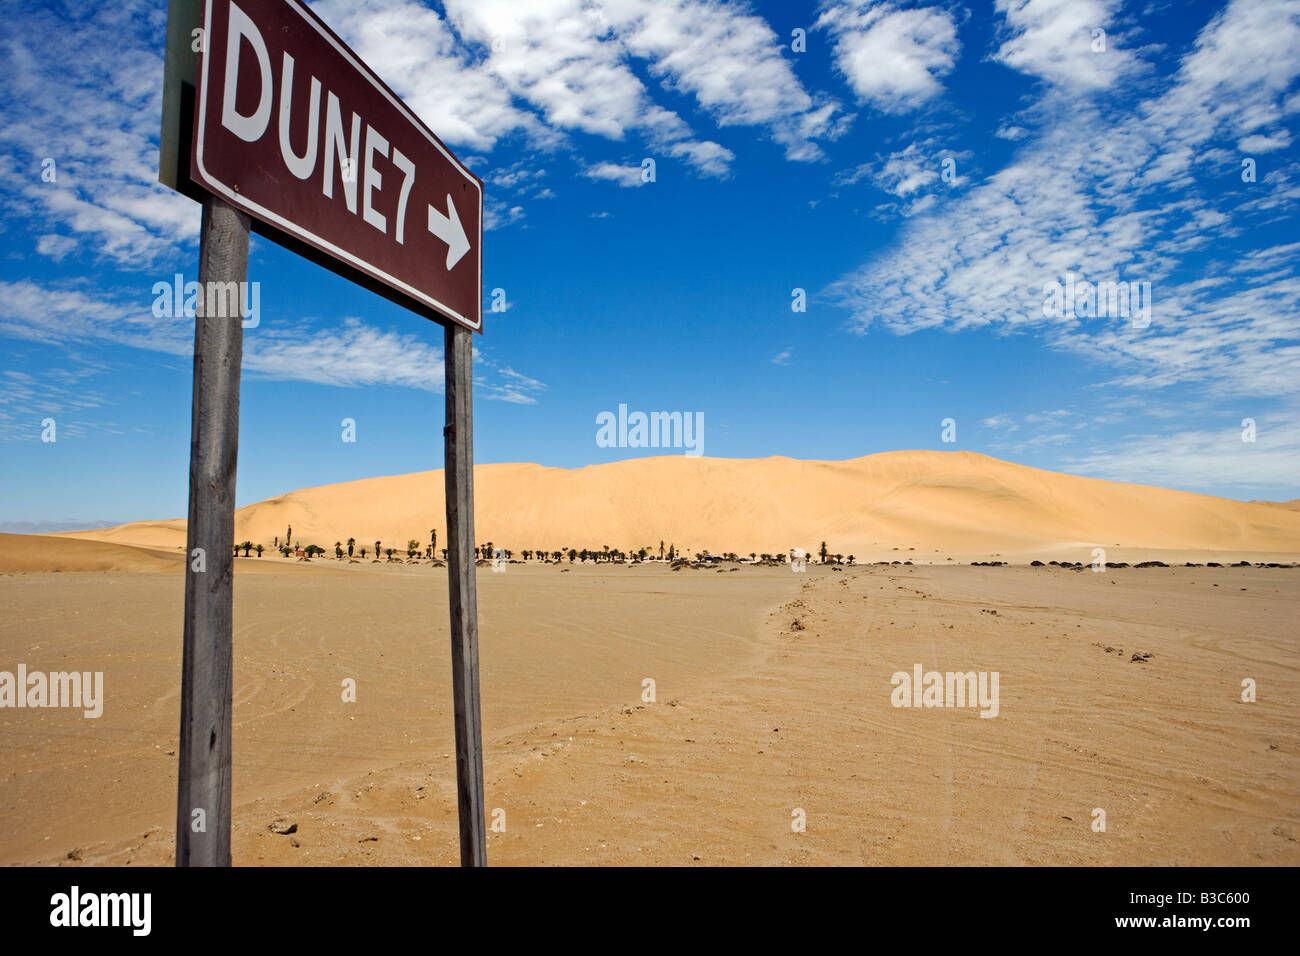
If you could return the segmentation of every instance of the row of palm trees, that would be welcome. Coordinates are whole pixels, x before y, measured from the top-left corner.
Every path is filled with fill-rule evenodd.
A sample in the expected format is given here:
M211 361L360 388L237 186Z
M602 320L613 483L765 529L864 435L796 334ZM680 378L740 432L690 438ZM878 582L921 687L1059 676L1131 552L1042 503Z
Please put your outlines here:
M335 558L341 560L345 553L350 558L357 554L364 559L371 553L377 556L382 553L391 559L393 555L399 553L399 549L392 548L382 549L382 539L375 540L372 553L364 546L357 548L355 538L349 536L345 546L342 541L336 541L334 547ZM287 537L285 543L276 548L285 558L301 550L309 557L326 554L325 548L310 543L306 548L301 548L296 544L291 545ZM238 557L241 549L246 557L254 550L260 558L265 549L263 545L246 541L233 546L234 556ZM412 558L421 553L421 546L416 539L409 539L405 550L408 557ZM422 549L426 557L432 558L436 549L436 530L430 529L430 543ZM445 560L447 552L445 548L440 552Z
M630 557L633 562L643 562L654 555L653 545L627 552L604 545L599 549L566 547L559 550L525 549L519 553L525 561L536 560L560 562L567 556L570 563L626 562ZM436 550L437 530L431 528L429 544L422 549L418 539L408 539L405 550L409 560L421 554L431 560L438 552L445 561L447 557L447 549ZM349 537L346 542L336 541L334 547L335 558L341 560L345 553L351 559L356 553L364 560L370 553L365 546L357 548L355 538ZM726 552L716 556L705 549L694 554L697 562L712 560L740 561L742 557L735 552ZM749 552L749 560L756 561L785 563L786 552L764 553ZM831 554L824 540L817 552L822 563L845 564L843 554ZM665 542L661 540L658 547L658 559L671 562L683 556L672 543L665 550ZM261 557L265 546L247 541L234 545L235 557L242 549L245 558L254 550ZM495 544L490 541L476 547L476 554L487 561L496 555ZM390 561L401 549L382 548L382 539L374 542L373 554L378 557L382 552ZM308 558L327 553L325 549L310 543L303 551ZM287 542L278 549L287 558L297 550ZM513 559L515 551L503 548L502 553L506 560ZM849 565L855 564L856 556L851 554L846 558Z

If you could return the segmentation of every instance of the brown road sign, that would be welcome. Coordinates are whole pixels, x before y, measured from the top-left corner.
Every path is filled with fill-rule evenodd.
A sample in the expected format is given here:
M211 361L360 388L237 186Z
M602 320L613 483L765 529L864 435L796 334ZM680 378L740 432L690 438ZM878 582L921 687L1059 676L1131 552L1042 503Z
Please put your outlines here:
M482 184L327 26L296 0L205 0L189 171L192 181L271 229L258 229L294 249L300 242L319 253L311 257L350 277L365 276L384 294L425 314L432 313L481 332Z
M447 421L444 428L450 619L461 853L463 865L486 865L473 526L472 334L481 330L482 185L324 24L296 0L169 0L158 180L204 203L199 283L234 284L246 280L250 228L444 325ZM182 669L176 865L230 865L231 697L233 570L227 550L233 527L243 326L199 310L196 327L187 551L228 556L211 567L187 564ZM199 812L212 823L201 830L190 830Z

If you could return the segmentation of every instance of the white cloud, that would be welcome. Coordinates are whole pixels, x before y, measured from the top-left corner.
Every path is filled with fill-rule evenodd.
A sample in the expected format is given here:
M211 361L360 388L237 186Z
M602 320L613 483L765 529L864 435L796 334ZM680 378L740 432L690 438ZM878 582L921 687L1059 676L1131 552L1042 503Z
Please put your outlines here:
M716 143L706 142L683 141L664 145L664 150L670 158L683 158L701 174L721 178L728 174L734 153Z
M1292 142L1289 132L1283 129L1268 135L1257 134L1244 137L1238 142L1238 148L1245 153L1266 153L1286 148Z
M440 138L454 146L490 151L500 139L518 132L536 145L554 145L561 139L529 110L517 103L511 92L480 60L476 62L441 15L413 0L373 0L359 5L348 0L317 0L311 8L408 103L411 108Z
M973 157L969 151L955 151L940 147L938 140L931 138L923 141L913 141L904 148L839 174L834 179L835 185L848 186L867 178L878 189L893 196L897 200L878 205L873 209L872 216L883 221L897 216L912 217L920 215L936 207L943 192L965 186L970 180L970 173L957 174L958 162L964 165ZM936 191L931 188L941 181L945 184Z
M952 13L939 7L899 9L892 3L873 0L853 0L847 3L834 3L823 8L816 26L827 29L834 41L835 64L860 99L887 113L898 113L914 109L943 92L940 79L953 69L960 47Z
M833 138L844 129L837 104L808 95L781 53L782 43L760 17L712 0L615 0L594 4L576 0L545 0L524 4L503 0L445 0L446 18L412 0L375 0L359 6L343 0L319 0L313 6L447 142L488 151L502 138L518 132L543 148L574 144L570 134L581 133L623 143L635 132L653 149L685 161L704 176L725 176L735 155L723 145L696 136L682 117L656 103L632 62L642 59L667 90L688 94L719 124L763 127L795 159L820 159L817 138Z
M69 254L77 249L78 243L70 237L54 234L47 234L39 237L36 248L37 252L50 258L57 262L62 260Z
M1064 460L1071 473L1119 481L1139 481L1144 484L1195 491L1210 487L1227 489L1245 498L1263 489L1294 486L1300 470L1300 437L1292 417L1284 422L1260 420L1255 442L1242 442L1242 430L1234 421L1219 429L1182 431L1167 435L1131 435L1111 449Z
M81 362L80 367L56 367L38 368L29 364L32 373L11 369L0 372L0 440L39 441L43 430L43 418L55 418L58 439L85 437L88 423L78 417L88 411L114 404L108 394L86 386L83 382L107 370L101 364ZM16 353L13 361L21 361L21 353ZM75 365L77 360L70 360L70 365Z
M299 381L338 386L395 385L437 392L442 390L445 378L442 350L412 335L380 330L350 318L338 329L305 333L300 329L280 330L260 325L257 334L245 334L243 367L246 372L281 381Z
M627 66L617 44L602 42L603 27L593 18L583 16L579 0L555 0L526 4L498 0L446 0L447 16L461 38L485 51L482 70L500 82L504 90L538 110L548 127L577 131L621 141L629 128L645 128L658 122L681 127L680 119L658 116L642 82Z
M741 7L708 0L607 0L598 6L614 33L633 56L650 61L652 74L662 78L667 89L693 96L698 104L722 126L762 126L793 160L814 160L823 157L817 139L833 139L843 131L846 121L837 102L807 94L783 52L784 44L765 21Z
M484 220L483 227L484 231L490 231L508 226L524 218L525 213L522 207L518 205L511 206L503 202L488 198L484 204Z
M1011 68L1043 79L1059 87L1076 92L1084 92L1107 88L1136 69L1139 63L1133 53L1119 45L1120 37L1113 27L1119 0L997 0L996 8L1003 17L1010 36L999 48L994 58Z
M781 366L785 366L789 365L792 352L792 347L787 347L771 359L771 363Z
M1244 200L1234 191L1208 198L1197 177L1221 177L1224 164L1213 148L1219 140L1233 141L1256 123L1274 122L1289 85L1300 72L1300 60L1282 52L1300 47L1300 3L1236 0L1204 28L1177 73L1146 101L1114 108L1050 90L1030 112L1041 121L1040 133L1021 147L1010 164L946 205L942 216L914 219L895 246L831 287L830 298L851 309L858 330L879 323L899 333L928 328L1035 329L1051 347L1072 349L1119 370L1113 384L1147 388L1192 381L1215 390L1257 395L1294 393L1300 322L1300 277L1293 257L1273 256L1266 269L1234 274L1237 263L1210 260L1185 270L1187 253L1205 247L1211 236L1230 236L1259 214L1297 206L1300 196L1289 167L1276 171L1274 182L1254 184ZM1138 329L1124 319L1057 320L1043 317L1044 286L1072 271L1091 281L1150 281L1153 303L1150 327Z
M591 179L613 182L623 187L638 187L644 184L642 177L643 168L640 164L624 165L608 162L602 162L590 166L583 170L583 175Z
M538 395L547 389L546 385L507 366L503 366L476 347L474 353L476 367L475 388L482 398L516 404L536 404ZM483 374L490 371L492 375Z
M988 417L981 420L981 424L988 428L1002 430L1013 431L1018 428L1013 418L1007 415L1000 414Z
M939 161L937 157L927 156L918 144L912 143L902 151L890 154L873 178L878 187L896 196L905 198L925 186L939 179Z
M380 329L353 318L345 319L338 328L320 330L307 322L271 321L265 314L257 328L244 331L243 367L248 374L281 381L302 381L337 386L391 385L441 392L444 384L442 349L414 335ZM65 346L100 341L179 356L192 354L194 335L193 319L158 319L151 313L153 298L142 290L138 296L92 296L76 290L45 287L29 281L0 282L0 334L17 339ZM489 361L478 370L488 397L505 388L523 394L543 390L545 385L512 369L500 370ZM12 396L22 383L11 375L7 387Z
M525 4L494 0L446 0L444 14L413 0L316 0L312 8L358 52L440 137L456 148L486 154L504 140L519 138L534 151L584 151L587 165L604 161L581 140L589 136L625 147L634 137L641 153L679 162L703 177L726 177L736 156L727 146L697 134L683 117L656 100L663 93L690 96L704 116L724 127L749 127L778 142L792 160L822 159L821 145L842 133L849 119L832 99L810 94L796 75L783 41L762 18L744 8L712 0L542 0ZM89 6L74 18L36 6L9 20L10 31L0 49L0 96L7 105L0 129L0 172L11 185L0 201L7 214L34 224L38 236L63 235L75 243L46 238L41 255L105 257L124 267L146 268L193 245L201 222L198 205L156 183L165 5L127 0ZM555 196L542 182L521 179L501 188L518 194L501 197L508 212L524 200ZM40 37L58 36L58 56L45 56ZM41 180L45 158L54 160L55 182Z
M152 5L126 3L87 6L74 18L39 6L24 10L21 22L6 14L10 29L0 47L0 99L5 105L0 131L0 149L11 154L4 164L8 188L0 199L0 208L16 220L25 220L44 237L39 252L59 259L75 251L138 267L150 264L198 236L200 216L197 204L157 184L157 147L163 65L157 43L165 10ZM58 36L57 55L50 55L44 47L51 36ZM75 247L54 237L54 225L58 225ZM53 182L42 176L49 169Z
M525 163L521 161L506 167L489 170L484 172L483 177L489 184L509 189L517 189L524 186L530 185L546 176L546 169Z

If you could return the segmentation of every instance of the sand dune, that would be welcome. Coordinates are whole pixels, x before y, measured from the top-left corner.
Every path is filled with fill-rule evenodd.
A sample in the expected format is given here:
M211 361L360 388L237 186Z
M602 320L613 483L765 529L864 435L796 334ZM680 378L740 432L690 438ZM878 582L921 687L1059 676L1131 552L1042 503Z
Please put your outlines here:
M0 534L0 572L69 571L153 571L182 569L181 555L155 552L136 547L102 541L80 540L41 535Z
M1112 482L1044 471L969 452L898 451L838 462L788 459L644 458L571 470L528 464L489 464L476 468L476 538L515 550L591 546L628 550L668 542L690 551L772 552L798 546L813 550L825 539L833 553L855 554L860 561L905 557L920 561L999 554L1012 560L1048 556L1087 560L1092 547L1106 547L1112 560L1144 550L1199 553L1234 552L1245 556L1300 552L1300 510L1267 502L1244 502L1135 484ZM426 544L430 528L444 534L443 472L439 470L302 489L238 509L235 537L269 545L292 524L296 541L325 546L352 536L361 544L403 547L411 537ZM132 523L111 529L70 533L77 538L150 547L183 548L185 521L178 519Z

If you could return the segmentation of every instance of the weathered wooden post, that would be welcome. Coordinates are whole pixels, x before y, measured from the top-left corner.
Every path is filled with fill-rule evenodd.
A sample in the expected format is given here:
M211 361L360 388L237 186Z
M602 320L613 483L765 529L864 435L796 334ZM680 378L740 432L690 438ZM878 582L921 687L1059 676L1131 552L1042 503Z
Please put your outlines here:
M478 646L473 508L472 349L472 332L457 324L447 323L445 330L446 424L444 429L445 499L447 521L450 627L452 656L461 865L486 866L486 857L478 667Z
M245 282L250 224L263 236L446 327L446 477L450 595L462 863L485 864L473 534L471 333L482 330L482 251L483 185L381 80L304 5L283 0L240 0L239 5L169 0L159 181L204 203L199 285L210 295L213 284ZM176 860L179 866L230 864L233 526L242 323L237 309L223 317L199 313L196 332L184 645ZM314 130L318 120L316 93L294 97L289 69L296 62L302 85L328 77L331 104L337 98L356 129L366 128L365 162L358 167L359 133L319 152L312 132L302 156L288 130ZM366 228L358 226L358 198ZM290 526L284 545L294 547Z
M223 294L226 283L236 283L236 302L241 301L247 269L250 218L212 196L203 203L194 358L181 699L176 848L176 866L229 866L231 861L231 734L234 505L235 501L243 330L240 309L211 308L227 299Z

